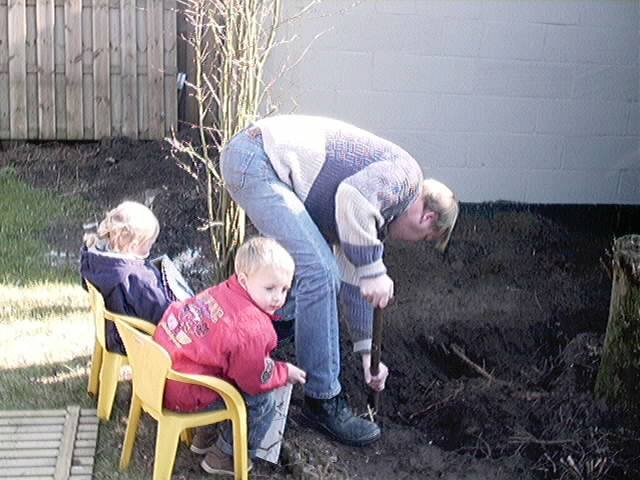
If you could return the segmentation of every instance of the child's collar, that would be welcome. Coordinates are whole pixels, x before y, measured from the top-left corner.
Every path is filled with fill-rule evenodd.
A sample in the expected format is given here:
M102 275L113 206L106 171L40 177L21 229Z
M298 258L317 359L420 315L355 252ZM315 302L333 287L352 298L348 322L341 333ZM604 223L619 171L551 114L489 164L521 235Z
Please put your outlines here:
M109 257L130 260L139 260L144 261L148 257L145 257L130 253L114 252L108 249L108 247L103 249L101 248L91 247L89 251L96 254Z

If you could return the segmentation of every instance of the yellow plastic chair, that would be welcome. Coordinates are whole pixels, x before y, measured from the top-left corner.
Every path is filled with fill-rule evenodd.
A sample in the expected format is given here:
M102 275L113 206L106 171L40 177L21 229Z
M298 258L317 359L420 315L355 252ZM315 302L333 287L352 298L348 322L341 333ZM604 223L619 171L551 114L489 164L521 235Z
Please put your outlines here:
M154 480L169 480L174 466L179 437L183 431L228 420L232 421L235 479L247 480L248 476L247 415L244 401L238 390L228 382L212 376L189 374L178 372L171 368L172 363L168 352L147 335L129 325L118 316L114 314L114 320L126 348L133 375L132 397L128 422L120 462L120 469L126 469L130 462L141 413L143 409L158 422L153 476ZM191 413L179 413L163 408L164 389L166 380L173 380L202 386L216 391L224 401L226 409Z
M97 406L97 417L103 420L109 420L113 406L120 370L123 365L127 364L127 356L111 352L106 349L105 328L105 319L113 320L113 314L106 310L104 300L100 292L90 283L86 281L95 327L96 334L87 391L91 394L98 397ZM119 316L120 319L147 333L152 335L156 326L151 323L137 318L125 316Z

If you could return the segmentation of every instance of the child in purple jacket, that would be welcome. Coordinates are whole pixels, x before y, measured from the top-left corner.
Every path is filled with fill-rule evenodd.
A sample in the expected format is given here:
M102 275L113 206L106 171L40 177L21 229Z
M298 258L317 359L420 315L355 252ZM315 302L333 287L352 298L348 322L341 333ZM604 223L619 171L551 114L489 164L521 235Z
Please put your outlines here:
M109 212L97 228L97 233L85 235L81 256L81 265L80 269L83 279L94 285L104 297L106 309L113 312L137 317L157 325L171 301L171 294L163 284L160 271L147 259L151 248L159 235L159 222L151 210L142 204L126 200ZM107 320L106 333L107 350L124 354L125 350L114 323Z

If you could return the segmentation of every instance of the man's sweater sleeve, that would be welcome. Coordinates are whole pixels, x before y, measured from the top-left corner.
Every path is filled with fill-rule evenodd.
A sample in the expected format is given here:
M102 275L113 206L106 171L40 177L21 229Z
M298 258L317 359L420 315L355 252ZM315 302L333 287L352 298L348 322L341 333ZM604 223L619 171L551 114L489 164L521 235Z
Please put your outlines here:
M340 299L342 310L346 315L350 336L353 343L355 352L366 352L371 350L371 345L373 314L373 306L362 297L358 283L358 278L356 272L356 268L350 263L342 249L337 245L334 250L342 281L340 292Z
M378 237L378 231L384 224L384 218L381 213L385 197L384 189L389 187L382 178L389 169L389 162L378 162L368 166L354 175L345 179L338 187L335 199L336 210L335 216L340 245L347 259L356 269L355 273L358 283L360 278L380 276L387 272L383 261L383 243Z
M387 219L399 215L415 197L422 179L422 173L412 157L404 155L372 163L355 174L345 179L338 187L335 200L336 208L336 222L340 243L336 250L336 256L343 283L340 295L342 306L348 317L348 324L355 352L370 351L373 319L373 308L360 294L360 282L364 278L376 277L385 274L387 270L383 260L383 243L378 237L378 232L384 225Z

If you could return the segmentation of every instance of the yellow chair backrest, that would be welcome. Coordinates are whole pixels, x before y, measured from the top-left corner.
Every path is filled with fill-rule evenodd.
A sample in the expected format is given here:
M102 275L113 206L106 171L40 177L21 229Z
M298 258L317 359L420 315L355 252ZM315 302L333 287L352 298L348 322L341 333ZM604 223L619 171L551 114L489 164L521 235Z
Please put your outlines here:
M168 353L148 335L138 330L121 316L107 313L107 317L115 322L128 353L128 357L133 373L132 381L133 389L129 417L121 454L120 469L126 469L130 461L141 412L146 411L158 422L153 475L154 480L169 480L173 469L179 438L192 428L230 420L233 432L234 466L235 479L244 480L248 478L247 432L246 409L243 398L234 385L220 378L209 376L177 372L171 368L171 360ZM224 400L225 408L188 413L173 412L162 408L165 383L167 379L198 385L216 391Z
M89 292L89 296L95 323L96 331L96 336L101 345L106 349L105 328L105 320L115 321L116 318L152 336L155 330L155 325L148 321L139 318L111 312L106 309L104 299L101 293L90 282L85 281Z
M97 412L98 417L103 420L109 420L114 401L121 366L127 363L126 356L113 352L109 352L106 347L106 320L113 321L115 317L151 335L154 333L155 327L151 322L123 315L117 315L107 310L105 304L103 296L96 287L87 281L87 286L95 330L94 351L92 357L87 389L89 393L98 397Z
M106 349L105 328L105 324L104 320L106 311L103 296L91 283L85 280L89 295L91 309L94 319L96 334L96 338L102 347Z
M166 378L172 363L169 354L147 334L140 331L130 324L127 317L111 314L113 320L117 322L119 332L127 350L128 359L134 373L133 386L138 396L145 406L158 414L162 413L163 396Z

